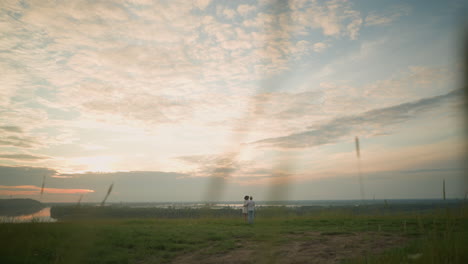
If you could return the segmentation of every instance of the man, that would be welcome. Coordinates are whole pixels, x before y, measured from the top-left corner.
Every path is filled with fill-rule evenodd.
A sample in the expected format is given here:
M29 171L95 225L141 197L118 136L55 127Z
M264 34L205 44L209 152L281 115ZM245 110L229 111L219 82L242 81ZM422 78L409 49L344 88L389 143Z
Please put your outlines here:
M252 196L250 196L250 200L247 203L248 218L248 222L249 224L253 224L254 220L255 203Z

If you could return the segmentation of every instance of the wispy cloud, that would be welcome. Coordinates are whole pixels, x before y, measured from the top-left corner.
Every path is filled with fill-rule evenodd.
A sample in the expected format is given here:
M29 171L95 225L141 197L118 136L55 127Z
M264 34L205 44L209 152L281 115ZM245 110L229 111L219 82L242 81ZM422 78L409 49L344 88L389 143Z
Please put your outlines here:
M22 127L14 126L0 126L0 130L4 131L5 132L17 133L21 133L24 131L20 128Z
M264 139L251 143L260 146L286 148L301 148L312 147L332 143L336 143L344 137L350 137L354 133L369 133L375 135L383 133L392 125L410 120L427 111L438 107L442 104L453 101L460 100L461 90L455 90L445 94L438 96L427 98L390 107L372 110L357 115L345 116L334 119L328 122L310 127L305 132L294 133L287 136Z
M196 7L199 7L197 8L204 10L202 9L208 8L206 7L210 4L211 0L196 0L193 2Z
M190 183L200 187L213 179L237 184L262 182L265 186L269 178L286 179L294 174L293 157L304 171L310 169L303 152L320 151L302 148L338 142L359 132L369 136L393 132L402 122L415 120L411 125L427 121L417 117L456 96L446 93L456 87L456 58L452 57L453 41L446 37L453 33L448 15L453 8L435 2L423 8L419 2L402 5L383 3L363 7L359 2L347 0L315 1L294 0L286 1L250 0L241 2L204 0L186 1L119 0L111 1L29 1L3 0L0 9L0 73L2 81L0 92L0 158L4 164L38 165L54 169L27 167L10 168L0 167L3 185L40 185L43 176L51 178L48 187L106 190L112 180L116 180L115 200L119 197L120 180L144 191L146 199L153 199L151 186L133 182L125 177L134 177L147 183L158 183L160 194L173 195L164 186L190 192ZM438 20L432 20L435 7L443 9ZM109 171L103 174L83 173L86 171ZM448 108L444 108L436 114L443 115ZM87 182L101 189L88 187ZM160 171L178 171L166 174Z
M41 145L35 138L26 136L5 136L0 138L0 146L9 146L23 148L33 148L37 146Z
M25 154L16 154L0 153L0 159L4 159L19 160L40 160L49 159L49 157L37 155Z
M296 27L299 31L303 31L307 28L316 28L321 29L324 35L329 36L347 36L352 39L356 39L359 33L362 24L362 20L360 12L354 9L351 3L347 1L330 1L324 2L290 1L290 6L292 10L291 17L297 26Z
M28 185L10 186L0 185L0 195L33 195L38 194L40 193L42 188L37 186L32 185ZM93 193L94 191L95 190L85 189L73 189L51 188L43 188L43 193L50 194L78 194Z
M196 155L176 157L177 159L195 166L195 170L191 171L191 175L198 176L209 177L207 176L224 177L231 176L233 172L235 172L241 168L240 163L237 159L238 153L225 153L227 154L215 155Z
M250 13L254 12L256 9L256 7L252 5L242 4L237 7L237 11L238 11L240 15L245 16L249 14Z
M243 4L235 5L230 9L223 8L223 14L233 19L235 12L249 19L227 23L208 12L210 5L224 7L221 3L199 0L192 5L177 1L165 2L141 1L89 2L70 2L52 3L47 1L33 2L26 6L14 1L8 1L0 14L10 29L21 27L22 31L8 30L3 32L1 45L7 47L7 52L1 54L5 71L12 80L5 98L12 98L19 94L29 95L41 90L48 90L51 108L63 111L77 111L82 117L99 116L100 120L133 120L153 125L193 120L200 109L193 106L202 104L214 110L216 105L209 96L220 92L218 87L221 82L224 90L235 95L240 94L238 87L249 81L255 81L270 75L285 72L289 67L288 58L299 58L313 52L323 52L328 45L323 42L310 42L306 40L293 40L291 36L299 26L303 35L310 35L318 27L327 36L348 36L355 39L359 30L359 14L347 1L336 1L332 3L308 3L302 8L298 8L299 3L292 5L289 10ZM37 102L46 102L40 95Z
M187 172L189 174L196 177L218 177L223 178L226 180L238 183L244 183L256 181L260 179L265 179L274 178L290 176L291 173L280 171L276 171L268 167L272 164L264 165L261 160L256 161L243 159L242 158L240 153L224 153L226 154L214 155L196 155L175 157L179 160L192 165L193 169Z
M2 177L2 184L5 185L31 185L31 184L35 185L40 186L42 182L44 176L49 177L57 174L57 171L53 169L41 167L16 166L15 166L0 166L0 174Z
M0 113L2 116L2 120L0 120L0 146L33 149L39 148L45 144L45 138L43 134L30 132L33 130L42 127L47 120L47 116L43 110L34 110L17 104L17 108L15 104L6 106L0 104Z
M229 19L233 19L237 14L237 12L235 10L227 8L220 8L219 13L223 15L224 16Z
M365 25L368 26L379 26L388 25L395 21L399 19L400 17L409 15L411 11L410 7L406 5L402 5L404 6L399 6L391 8L382 13L379 13L375 11L370 12L366 17L365 20Z
M315 52L319 52L319 53L324 51L328 46L328 44L322 42L318 42L313 45L313 49Z

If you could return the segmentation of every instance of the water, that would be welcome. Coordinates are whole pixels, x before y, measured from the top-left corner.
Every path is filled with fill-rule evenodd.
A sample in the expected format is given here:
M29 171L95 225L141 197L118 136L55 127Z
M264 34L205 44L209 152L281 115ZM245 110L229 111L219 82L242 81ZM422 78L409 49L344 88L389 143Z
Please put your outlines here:
M435 205L440 204L457 203L461 201L457 199L449 199L445 201L440 199L391 199L387 200L381 199L375 199L373 200L299 200L277 201L255 201L257 207L268 206L300 207L303 206L319 206L323 207L346 206L355 206L385 204L399 205L406 204L418 204L422 205L433 204ZM224 201L222 202L211 202L207 203L199 202L147 202L109 203L109 205L116 206L123 206L137 208L135 207L147 208L151 207L162 208L168 208L179 209L190 208L194 209L206 207L208 203L211 208L225 208L227 207L235 209L239 209L243 207L243 201Z
M313 206L329 207L338 206L356 206L378 204L383 204L387 203L391 205L406 204L416 204L423 205L427 204L438 205L454 203L458 204L462 201L457 199L452 199L444 201L440 199L402 199L396 200L391 200L316 200L284 201L256 201L256 206L260 207L265 206L281 206L290 207ZM195 202L152 202L130 203L109 203L108 205L119 207L120 206L136 208L136 207L145 208L149 208L153 207L158 208L166 208L179 209L190 208L194 209L206 207L207 203ZM50 216L50 211L51 207L47 207L32 214L17 216L0 216L0 223L15 223L38 222L54 222L58 221ZM225 202L210 203L210 207L213 209L228 208L237 209L241 209L243 205L242 201L223 201ZM99 204L93 204L97 206Z
M0 223L18 223L37 222L56 222L57 220L51 217L50 214L50 207L46 207L46 208L32 214L16 216L0 216Z

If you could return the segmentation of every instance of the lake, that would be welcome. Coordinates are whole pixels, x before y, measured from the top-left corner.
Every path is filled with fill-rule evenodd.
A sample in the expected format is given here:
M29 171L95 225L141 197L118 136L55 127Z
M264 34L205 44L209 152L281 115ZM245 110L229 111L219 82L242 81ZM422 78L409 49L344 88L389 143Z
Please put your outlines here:
M46 207L46 208L32 214L16 216L0 216L0 223L17 223L36 222L56 222L57 220L53 218L51 218L50 213L50 207Z
M453 199L444 201L440 199L405 199L397 200L392 200L336 200L323 200L319 201L315 200L287 201L256 201L258 207L269 206L299 207L304 206L319 206L323 207L346 206L357 207L355 206L366 205L384 204L395 205L414 204L423 205L432 205L437 207L437 205L458 204L462 202L461 200ZM119 208L120 207L143 208L161 208L184 209L188 208L195 209L201 208L206 206L206 203L196 202L152 202L130 203L108 203L108 206ZM48 204L50 206L32 214L17 216L0 216L0 223L14 223L37 222L55 222L58 220L51 217L50 214L51 206L58 206L69 205L64 203ZM225 201L212 204L211 208L214 209L228 208L235 209L241 209L243 204L238 201ZM90 205L99 206L99 204L88 204Z

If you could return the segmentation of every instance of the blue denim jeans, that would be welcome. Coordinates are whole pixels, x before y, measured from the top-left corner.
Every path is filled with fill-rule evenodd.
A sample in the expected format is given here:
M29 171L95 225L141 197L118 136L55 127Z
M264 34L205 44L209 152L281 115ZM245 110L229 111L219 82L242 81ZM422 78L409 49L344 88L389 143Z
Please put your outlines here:
M248 222L249 224L253 224L254 222L254 211L248 211Z

